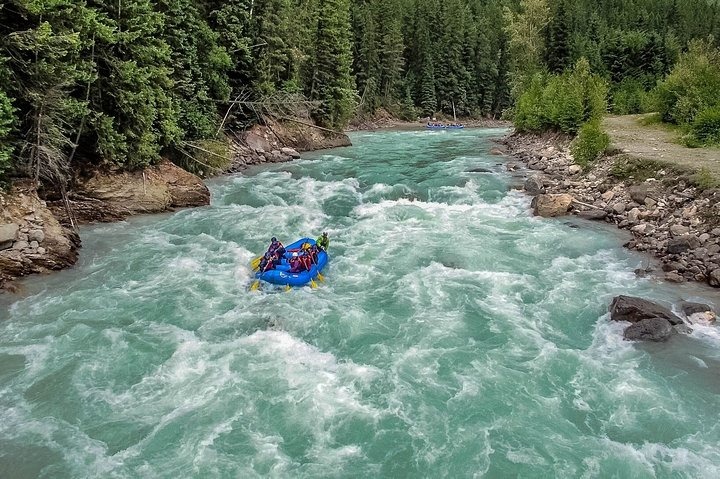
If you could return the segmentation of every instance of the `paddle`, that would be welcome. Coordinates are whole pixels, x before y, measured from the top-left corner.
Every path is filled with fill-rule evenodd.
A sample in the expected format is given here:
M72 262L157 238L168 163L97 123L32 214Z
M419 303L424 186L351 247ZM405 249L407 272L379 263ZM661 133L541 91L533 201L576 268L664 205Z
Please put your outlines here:
M251 261L251 266L253 270L257 270L259 267L260 261L262 260L263 256L259 256Z

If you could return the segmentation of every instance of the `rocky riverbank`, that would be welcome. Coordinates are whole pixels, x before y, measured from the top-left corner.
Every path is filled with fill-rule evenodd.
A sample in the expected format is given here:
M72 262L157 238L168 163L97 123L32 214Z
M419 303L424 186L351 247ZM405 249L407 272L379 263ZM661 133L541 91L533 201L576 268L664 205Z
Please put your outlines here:
M32 182L23 180L16 181L10 191L0 194L0 291L9 288L12 280L28 275L62 269L72 265L77 261L80 239L76 231L79 224L119 221L133 215L164 212L179 208L210 205L210 193L202 179L165 160L159 164L133 172L102 170L74 180L67 194L67 201L56 197L52 192L43 192L46 196L40 197ZM299 151L304 151L349 146L351 142L346 135L317 127L300 120L289 120L281 123L268 121L266 125L257 125L245 132L233 135L231 150L233 155L229 166L216 174L237 173L251 165L269 162L281 162L299 158Z
M318 127L301 120L289 120L278 122L268 120L265 125L256 125L245 132L233 136L232 150L233 154L231 165L219 173L227 174L240 172L249 166L265 163L273 163L289 161L300 157L300 152L351 146L350 139L345 134Z
M74 230L63 226L52 213L45 202L39 198L31 181L17 181L8 193L0 193L0 290L7 286L8 281L30 274L59 270L74 264L78 256L77 250L80 245L80 239Z
M534 197L533 204L535 215L554 216L573 214L592 220L608 222L630 231L634 237L625 246L631 249L652 254L660 259L663 271L653 273L671 282L698 281L720 288L720 189L702 189L690 173L678 171L669 166L629 157L620 152L603 157L586 170L575 164L569 149L570 139L559 135L543 136L513 134L502 140L508 153L526 165L529 174L523 188ZM519 166L511 162L508 166L512 171ZM640 269L637 274L651 273Z

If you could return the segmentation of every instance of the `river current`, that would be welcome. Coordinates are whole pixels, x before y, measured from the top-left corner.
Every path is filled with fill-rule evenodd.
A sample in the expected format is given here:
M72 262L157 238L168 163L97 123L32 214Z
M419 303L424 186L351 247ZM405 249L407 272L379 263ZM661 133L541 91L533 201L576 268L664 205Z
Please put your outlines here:
M354 147L304 155L303 160L259 167L211 182L212 206L84 228L80 263L73 269L24 281L24 293L0 296L0 478L287 478L720 477L720 335L717 327L700 327L663 345L623 342L623 325L608 322L607 306L616 294L640 295L666 304L686 298L720 305L714 291L694 286L673 287L634 277L633 270L649 260L620 247L625 238L613 227L566 218L546 219L531 217L528 196L512 189L504 158L488 154L501 130L353 133ZM263 251L272 235L287 243L328 230L331 259L319 288L250 291L250 260Z

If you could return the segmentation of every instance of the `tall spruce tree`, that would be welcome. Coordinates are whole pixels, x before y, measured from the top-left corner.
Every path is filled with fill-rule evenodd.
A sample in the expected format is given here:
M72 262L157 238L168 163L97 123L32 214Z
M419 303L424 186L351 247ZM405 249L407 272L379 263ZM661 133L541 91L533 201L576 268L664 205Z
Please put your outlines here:
M194 0L161 0L157 2L164 16L162 36L170 48L173 68L171 76L173 83L172 96L178 111L178 126L182 131L183 139L192 140L209 138L214 135L218 122L217 114L218 102L226 102L230 94L226 72L231 67L230 58L223 47L219 45L218 36L201 16Z
M352 56L350 30L350 12L348 0L320 0L318 14L315 57L310 95L311 99L320 101L321 105L315 114L316 120L321 124L332 127L343 127L352 115L356 102L356 97L354 81L351 74Z
M172 50L163 37L166 19L165 15L155 10L151 0L124 0L120 2L97 0L91 3L97 10L113 20L115 34L113 38L98 41L96 53L99 76L92 89L91 104L93 111L92 131L96 138L98 151L102 159L127 168L136 168L157 162L164 147L176 144L181 141L183 133L179 125L179 107L173 100L172 92L174 88Z
M12 99L8 95L4 86L8 84L9 80L9 72L5 65L7 58L0 57L0 88L0 188L5 182L5 178L12 165L12 154L14 146L11 140L11 134L14 126L17 120L15 116L15 109L12 103Z

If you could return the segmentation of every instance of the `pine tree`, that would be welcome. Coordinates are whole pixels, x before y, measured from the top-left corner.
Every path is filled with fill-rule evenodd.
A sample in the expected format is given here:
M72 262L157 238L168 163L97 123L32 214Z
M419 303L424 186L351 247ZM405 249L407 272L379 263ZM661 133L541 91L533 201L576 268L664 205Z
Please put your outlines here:
M253 77L254 61L251 50L252 42L252 28L250 12L253 0L206 0L205 12L209 27L217 34L217 41L229 56L230 64L227 74L229 87L236 93L251 83Z
M290 28L289 5L287 0L255 0L255 15L256 35L255 39L257 46L255 50L256 88L261 94L268 94L277 90L288 77L290 58L290 49L286 41Z
M155 11L151 0L125 0L121 2L98 0L92 4L101 13L113 19L115 30L114 39L99 41L97 47L98 79L93 86L91 104L93 111L92 131L96 138L98 152L103 160L132 169L158 162L162 148L181 142L183 132L179 126L179 106L173 101L172 92L175 86L171 77L173 73L172 50L163 38L164 26L166 19L162 13Z
M559 0L553 12L552 17L547 27L546 42L546 61L549 71L555 73L560 73L571 65L572 60L571 41L571 34L570 13L565 0Z
M352 54L350 36L350 13L348 0L321 0L319 4L315 59L313 70L313 79L310 91L311 99L321 101L321 106L315 114L316 119L320 124L341 129L346 124L353 112L356 102L355 85L351 74Z
M379 105L379 80L380 72L379 47L377 41L378 35L373 7L370 1L361 1L354 4L352 10L352 15L354 30L354 54L353 69L355 73L356 83L360 97L360 107L363 112L374 112Z
M162 9L165 19L162 36L171 49L173 90L172 91L173 100L178 109L178 126L182 130L183 138L190 140L210 138L214 135L218 123L217 112L218 102L228 101L229 93L226 72L231 66L229 57L224 48L219 45L217 34L211 30L198 11L193 0L161 0L157 2Z
M400 81L403 72L404 62L403 56L404 50L404 42L402 33L400 13L397 2L392 0L379 0L378 9L379 18L377 23L380 27L378 32L379 62L379 91L385 106L393 103L398 96Z
M10 136L17 120L15 116L15 109L12 104L12 100L4 89L4 85L7 85L9 81L9 72L5 66L7 59L0 57L0 88L0 188L5 182L7 172L12 168L12 154L14 147Z
M3 31L9 59L4 76L9 77L12 81L5 83L13 89L7 93L16 98L15 105L22 113L18 124L18 143L16 149L19 160L18 168L37 181L43 180L57 184L64 184L70 174L68 159L73 146L74 134L83 118L88 115L87 102L73 97L73 91L92 79L91 66L82 60L82 53L87 37L83 35L93 22L91 13L83 4L77 5L70 0L58 0L50 3L19 0L14 3L14 15L6 18L8 12L2 9L1 28L6 29L7 25L14 24L14 31ZM5 119L3 131L10 127L7 118L11 111L5 94L2 108Z

